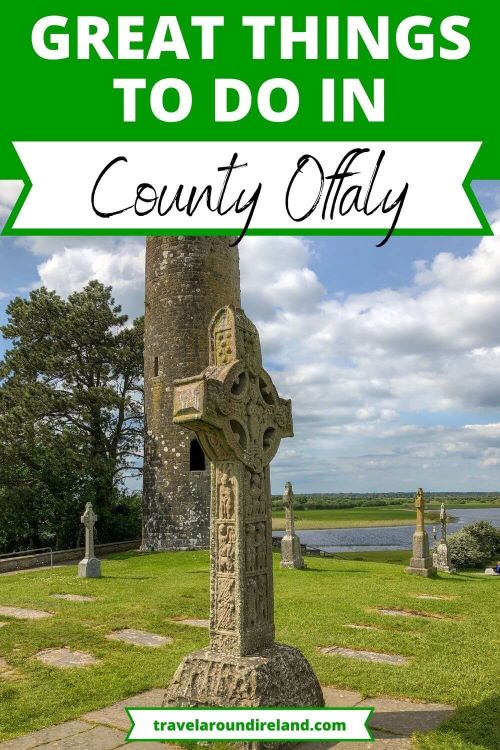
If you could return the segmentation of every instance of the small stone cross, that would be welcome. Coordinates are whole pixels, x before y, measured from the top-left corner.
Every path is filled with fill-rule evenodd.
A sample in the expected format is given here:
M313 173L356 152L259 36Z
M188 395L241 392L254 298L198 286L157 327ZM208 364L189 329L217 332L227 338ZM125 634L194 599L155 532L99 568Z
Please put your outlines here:
M81 521L85 528L85 556L88 558L94 557L94 526L98 519L98 517L93 510L92 505L89 501L86 505L84 513L81 517Z
M301 569L305 567L302 555L300 540L295 532L294 517L294 496L291 482L286 482L283 497L283 505L285 510L286 526L286 530L281 542L281 561L280 566L283 568L294 568Z
M92 505L89 501L85 506L85 510L81 518L81 522L85 527L85 558L79 563L78 570L79 577L100 577L100 561L95 557L94 540L94 526L98 519L97 515L93 511Z
M418 488L415 498L415 502L417 514L416 519L416 527L417 531L425 531L424 516L424 494L422 488Z
M445 508L444 503L442 503L440 512L441 532L441 542L446 544L447 540L447 526L448 516Z
M286 535L291 537L294 536L295 531L294 522L294 496L291 482L286 482L285 487L285 491L283 495L283 506L285 510L286 530Z

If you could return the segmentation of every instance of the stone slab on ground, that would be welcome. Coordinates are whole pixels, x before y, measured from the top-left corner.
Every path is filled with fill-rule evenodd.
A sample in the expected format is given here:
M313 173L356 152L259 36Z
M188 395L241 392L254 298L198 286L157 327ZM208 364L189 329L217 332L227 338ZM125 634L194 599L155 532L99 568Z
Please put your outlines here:
M85 721L95 724L99 724L108 725L118 729L127 730L130 728L130 721L124 709L128 706L133 707L161 707L165 693L165 689L154 689L130 697L107 707L90 712L81 717ZM135 742L133 747L135 748Z
M56 649L47 649L36 654L35 658L46 665L64 669L73 668L80 668L95 665L100 661L91 654L79 651L73 650L67 647Z
M333 646L321 648L320 651L325 654L337 656L343 656L349 658L365 661L378 662L382 662L398 666L404 665L408 663L408 658L398 655L374 652L363 650L358 650L342 647Z
M370 724L376 741L368 745L364 742L326 743L297 743L297 750L327 750L344 746L346 750L389 750L411 750L411 734L416 731L426 732L434 729L453 713L454 707L442 704L420 703L383 697L362 699L361 693L330 687L323 687L325 705L331 707L372 706L376 709ZM133 696L107 707L86 714L77 721L65 722L0 744L0 750L107 750L125 750L131 746L125 743L125 735L131 724L123 709L128 706L161 707L165 689L154 689ZM139 742L133 744L133 750L149 750L157 747L166 750L178 750L175 745L155 742Z
M373 728L409 737L414 731L427 732L433 730L449 717L455 710L453 706L435 703L422 703L405 700L401 700L384 697L368 698L361 702L358 706L373 706L375 710L370 723Z
M122 732L102 726L92 727L89 725L87 730L78 734L64 738L42 746L41 750L114 750L122 744L124 739Z
M361 742L340 742L335 745L336 750L343 748L346 750L370 750L412 750L412 744L411 739L407 737L393 736L376 732L373 732L374 737L376 738L374 742L369 744L365 741Z
M52 594L52 598L60 599L75 602L87 602L94 601L96 597L74 594Z
M0 606L0 616L10 617L16 619L40 619L52 617L53 613L40 610L36 610L11 606Z
M388 616L399 616L413 618L436 619L445 619L440 616L433 613L415 612L406 610L379 608L377 610L380 614Z
M192 627L209 628L210 623L208 619L197 619L184 618L180 619L170 619L171 623L190 626Z
M377 630L378 628L374 626L367 625L361 624L346 624L343 626L349 628L353 629L370 630Z
M362 701L362 696L360 693L353 691L338 689L334 687L323 687L322 689L325 701L325 707L351 707L355 706Z
M114 631L105 636L109 640L115 640L133 644L133 645L153 648L157 648L174 641L171 637L156 634L131 628Z
M42 745L46 747L50 748L52 743L63 738L74 736L89 729L90 725L82 721L70 721L60 724L51 726L41 730L0 743L0 750L31 750Z

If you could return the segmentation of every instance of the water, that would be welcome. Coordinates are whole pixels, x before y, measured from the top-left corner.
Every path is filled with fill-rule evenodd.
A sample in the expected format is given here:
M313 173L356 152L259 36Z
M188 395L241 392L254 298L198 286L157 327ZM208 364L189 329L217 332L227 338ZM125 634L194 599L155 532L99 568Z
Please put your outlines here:
M392 550L411 549L415 525L404 526L357 528L310 530L299 530L298 534L302 543L331 552ZM467 524L482 520L488 521L500 529L500 508L493 508L479 509L451 509L447 512L458 520L448 524L448 534L454 533ZM439 539L440 531L440 525L438 521L426 526L431 547L433 543L432 530L434 525ZM285 531L275 531L272 535L282 537Z

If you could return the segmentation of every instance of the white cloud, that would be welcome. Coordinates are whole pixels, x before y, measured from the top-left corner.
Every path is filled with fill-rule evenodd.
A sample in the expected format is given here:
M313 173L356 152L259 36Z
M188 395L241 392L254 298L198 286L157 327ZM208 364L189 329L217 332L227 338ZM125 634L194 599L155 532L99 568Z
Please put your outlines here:
M89 280L96 279L107 285L112 285L115 298L132 318L143 314L144 308L144 239L115 238L112 245L105 243L104 247L88 239L78 238L80 246L65 247L61 252L57 252L37 267L41 283L64 296L82 288ZM86 241L89 245L81 245Z
M444 252L429 261L416 263L413 283L406 288L385 288L362 294L328 293L314 270L314 242L294 237L247 237L240 248L243 303L247 313L258 324L266 360L281 393L293 399L296 440L284 442L273 469L275 491L289 477L300 491L413 489L420 484L428 488L485 489L497 486L500 459L500 311L500 236L484 238L466 258ZM38 269L41 282L65 295L94 278L113 286L116 298L131 316L142 314L144 290L144 238L109 238L22 238L22 242L42 258Z
M0 180L0 224L3 224L9 215L23 187L23 182L18 180Z
M416 263L414 283L407 288L377 290L366 294L328 295L311 269L311 245L296 238L269 239L247 240L241 252L244 302L258 324L264 349L281 392L293 399L295 422L294 454L291 459L284 444L277 461L275 476L296 478L299 489L334 490L412 488L420 482L429 486L490 488L498 483L494 468L500 455L500 424L482 424L486 415L500 407L500 243L499 235L482 239L475 250L464 258L448 253L439 254L433 261ZM460 424L460 413L475 414L478 424Z

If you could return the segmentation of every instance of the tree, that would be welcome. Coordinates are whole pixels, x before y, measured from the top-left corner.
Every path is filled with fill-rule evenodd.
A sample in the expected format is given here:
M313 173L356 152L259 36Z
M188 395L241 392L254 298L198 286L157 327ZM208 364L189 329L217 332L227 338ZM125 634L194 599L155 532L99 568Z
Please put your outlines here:
M49 526L68 514L66 532L58 534L66 539L78 533L80 511L86 501L92 501L99 516L99 541L112 540L117 522L123 529L123 518L117 519L117 509L123 510L123 480L141 472L143 419L143 319L139 319L127 328L127 318L114 301L110 287L93 280L82 291L74 293L66 300L43 287L32 292L28 299L16 298L7 307L8 323L0 330L11 345L0 367L0 516L19 515L19 528L25 527L25 544L36 546L45 535L40 527L40 514L42 510ZM8 510L9 498L14 508Z

